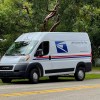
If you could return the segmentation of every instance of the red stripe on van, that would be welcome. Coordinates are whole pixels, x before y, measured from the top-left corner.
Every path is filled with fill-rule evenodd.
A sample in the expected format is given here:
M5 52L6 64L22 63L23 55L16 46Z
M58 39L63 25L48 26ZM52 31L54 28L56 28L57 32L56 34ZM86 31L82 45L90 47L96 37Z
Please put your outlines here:
M92 54L79 54L77 55L72 55L60 56L51 56L51 59L55 58L53 59L64 58L71 58L84 57L92 57ZM42 59L43 58L44 59L48 59L50 57L48 56L43 56L39 57L36 57Z

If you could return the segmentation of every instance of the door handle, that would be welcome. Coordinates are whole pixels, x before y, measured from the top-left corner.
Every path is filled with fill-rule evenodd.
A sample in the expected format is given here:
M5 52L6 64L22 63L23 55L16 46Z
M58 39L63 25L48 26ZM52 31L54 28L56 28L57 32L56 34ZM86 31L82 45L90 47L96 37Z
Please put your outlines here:
M49 60L51 60L51 56L49 56Z

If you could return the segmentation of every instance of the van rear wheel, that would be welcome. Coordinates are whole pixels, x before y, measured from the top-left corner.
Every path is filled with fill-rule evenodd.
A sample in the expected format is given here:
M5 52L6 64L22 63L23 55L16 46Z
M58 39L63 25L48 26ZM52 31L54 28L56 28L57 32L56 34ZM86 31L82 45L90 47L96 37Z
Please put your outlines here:
M12 79L8 78L3 78L1 79L3 83L11 83Z
M76 80L79 81L83 81L85 77L85 68L78 68L75 73L75 75L74 75Z
M37 84L39 80L39 71L37 69L33 69L30 73L29 81L34 84Z

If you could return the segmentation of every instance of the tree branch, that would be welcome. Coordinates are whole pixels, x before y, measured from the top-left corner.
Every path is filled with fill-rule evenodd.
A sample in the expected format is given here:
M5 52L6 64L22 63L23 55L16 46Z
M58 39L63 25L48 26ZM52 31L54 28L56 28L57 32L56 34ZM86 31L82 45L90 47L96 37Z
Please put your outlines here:
M57 22L53 25L49 31L50 32L54 32L56 28L60 23L60 21Z
M27 6L23 6L23 9L25 9L27 13L28 15L29 13L29 8Z
M59 1L58 0L56 1L57 3L54 7L54 9L50 11L50 9L49 11L47 6L47 11L51 12L45 17L43 26L42 31L46 31L46 28L48 24L48 21L55 16L59 15L56 13L58 13L59 5ZM50 31L53 31L54 29L55 28L59 25L60 21L58 19L60 18L57 18L57 20L55 24L51 27Z

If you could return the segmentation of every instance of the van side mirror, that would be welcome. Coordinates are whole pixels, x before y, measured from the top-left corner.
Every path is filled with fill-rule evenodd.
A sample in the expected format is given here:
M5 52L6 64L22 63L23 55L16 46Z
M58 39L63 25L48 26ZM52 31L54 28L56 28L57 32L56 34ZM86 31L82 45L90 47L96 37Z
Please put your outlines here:
M43 56L43 51L44 50L40 49L36 51L36 55L34 56Z

